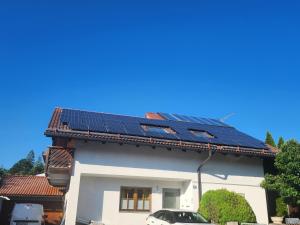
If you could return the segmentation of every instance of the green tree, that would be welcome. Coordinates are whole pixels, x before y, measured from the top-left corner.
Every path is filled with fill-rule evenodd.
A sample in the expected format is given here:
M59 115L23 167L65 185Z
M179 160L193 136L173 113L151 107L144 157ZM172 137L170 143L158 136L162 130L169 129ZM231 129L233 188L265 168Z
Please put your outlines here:
M282 136L280 137L279 138L277 146L280 150L282 148L284 144L284 140Z
M20 160L13 165L9 170L9 174L16 175L34 175L39 174L44 172L44 165L40 156L38 159L38 160L35 161L35 154L33 150L32 150L27 154L26 158Z
M279 196L276 200L276 216L283 217L287 215L288 214L287 209L287 204L285 203L284 202L282 198L280 197Z
M7 175L8 172L4 167L0 166L0 181L2 177L6 175Z
M9 173L13 175L30 175L32 170L33 166L32 162L27 159L21 159L16 163L9 169Z
M276 147L275 141L274 140L270 132L268 131L266 134L266 136L265 143L270 145L274 147Z
M284 144L280 152L276 156L274 164L278 172L277 175L273 175L267 174L264 181L262 183L262 187L268 190L276 191L283 198L284 202L291 205L295 205L300 204L300 144L295 140L291 140Z
M211 220L215 223L224 225L227 222L232 221L253 223L257 221L254 213L252 209L249 204L244 197L234 192L231 192L225 189L221 189L219 190L211 190L206 192L202 197L200 204L199 211L206 219Z
M36 162L35 162L31 172L32 175L36 175L39 174L44 173L44 165L40 156Z
M33 150L30 150L26 157L26 161L27 160L33 164L34 164L35 160L35 154Z

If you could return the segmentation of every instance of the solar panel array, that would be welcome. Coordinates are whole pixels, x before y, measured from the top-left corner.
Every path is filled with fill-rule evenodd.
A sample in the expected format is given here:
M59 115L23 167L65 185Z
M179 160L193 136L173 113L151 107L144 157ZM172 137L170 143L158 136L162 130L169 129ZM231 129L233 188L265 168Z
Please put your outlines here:
M219 120L216 119L204 118L194 116L190 116L175 114L163 113L159 112L161 113L157 113L164 118L164 119L177 121L190 122L203 124L217 126L223 126L228 127L228 125Z
M86 131L104 133L120 134L144 137L150 137L193 142L207 143L254 148L266 148L264 143L239 131L232 127L226 126L207 124L196 122L187 122L171 120L159 120L127 116L93 112L67 109L63 109L60 119L60 123L68 125L70 129L80 131ZM165 133L146 131L142 128L142 125L169 127L175 131L175 133ZM214 138L196 137L190 130L196 130L208 132L214 136ZM212 122L208 120L210 124Z

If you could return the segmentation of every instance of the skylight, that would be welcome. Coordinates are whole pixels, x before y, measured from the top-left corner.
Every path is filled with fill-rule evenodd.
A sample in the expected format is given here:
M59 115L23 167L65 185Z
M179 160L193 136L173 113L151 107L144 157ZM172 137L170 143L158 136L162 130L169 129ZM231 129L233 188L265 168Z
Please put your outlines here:
M142 124L141 127L142 127L144 131L148 132L152 132L164 134L166 133L175 134L176 132L172 129L170 127L166 127L160 126L150 125Z
M199 130L190 130L190 132L194 135L198 137L205 138L210 138L208 139L214 138L216 137L211 134L205 131Z

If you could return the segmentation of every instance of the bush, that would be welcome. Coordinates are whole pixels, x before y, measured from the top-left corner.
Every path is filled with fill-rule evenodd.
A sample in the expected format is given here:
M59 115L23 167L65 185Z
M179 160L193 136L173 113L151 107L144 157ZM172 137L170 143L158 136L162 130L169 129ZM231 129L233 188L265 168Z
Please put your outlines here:
M287 205L286 205L281 197L280 197L276 199L276 216L283 217L287 215Z
M256 219L255 215L245 198L238 194L224 189L218 190L212 190L205 193L202 198L200 204L199 211L206 219L211 220L215 223L218 223L223 225L231 221L236 221L240 223L243 222L255 223Z

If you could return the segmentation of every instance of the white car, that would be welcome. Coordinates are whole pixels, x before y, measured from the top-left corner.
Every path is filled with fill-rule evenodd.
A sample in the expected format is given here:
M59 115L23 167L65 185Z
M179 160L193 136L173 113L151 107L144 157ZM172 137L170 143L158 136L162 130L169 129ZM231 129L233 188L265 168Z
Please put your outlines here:
M156 212L150 215L149 216L146 220L146 224L149 225L171 225L169 224L176 225L189 225L193 224L194 225L198 225L202 224L209 225L210 223L203 218L199 213L190 211L182 210L168 209L164 209Z
M24 203L16 203L14 207L12 213L10 225L43 225L44 223L44 214L43 205L38 204Z

